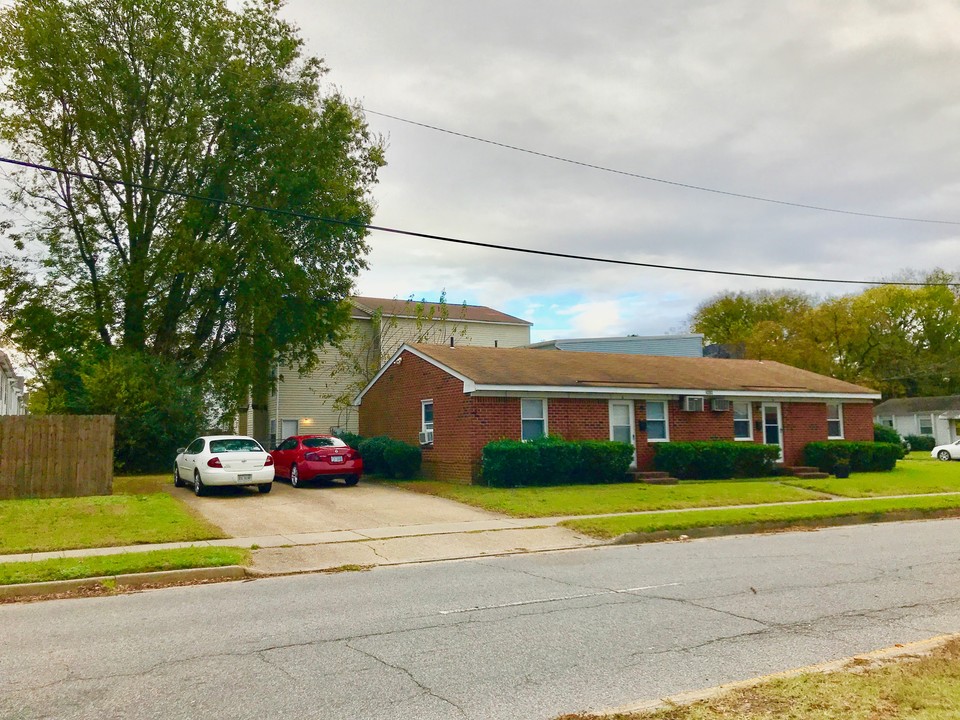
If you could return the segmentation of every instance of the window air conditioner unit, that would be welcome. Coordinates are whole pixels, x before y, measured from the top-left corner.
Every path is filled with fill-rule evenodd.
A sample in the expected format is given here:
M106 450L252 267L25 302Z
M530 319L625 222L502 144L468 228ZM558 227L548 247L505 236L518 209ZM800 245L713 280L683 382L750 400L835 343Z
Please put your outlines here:
M433 444L434 430L428 430L426 431L421 431L419 434L419 441L421 445Z
M712 398L711 401L711 410L718 412L724 412L730 410L730 401L726 399L720 398Z
M691 412L696 412L703 411L704 407L704 398L699 396L685 396L683 403L683 410Z

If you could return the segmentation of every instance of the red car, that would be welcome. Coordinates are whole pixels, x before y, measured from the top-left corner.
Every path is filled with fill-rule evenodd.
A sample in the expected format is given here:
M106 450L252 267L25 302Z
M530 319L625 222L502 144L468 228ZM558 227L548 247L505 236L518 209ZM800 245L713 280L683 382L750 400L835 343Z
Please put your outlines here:
M305 482L343 478L349 487L357 484L363 471L363 463L358 452L350 447L339 438L329 435L301 435L290 437L281 442L270 454L274 461L276 476L288 478L293 488L299 487Z

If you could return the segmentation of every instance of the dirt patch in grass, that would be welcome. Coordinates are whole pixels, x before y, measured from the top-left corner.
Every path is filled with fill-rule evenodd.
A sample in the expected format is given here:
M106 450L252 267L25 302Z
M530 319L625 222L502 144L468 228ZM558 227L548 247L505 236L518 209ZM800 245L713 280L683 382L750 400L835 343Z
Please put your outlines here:
M814 720L891 720L903 718L922 720L943 720L960 717L960 641L953 640L924 656L908 655L885 661L864 663L853 662L837 672L825 673L814 672L772 681L722 694L715 698L686 705L675 705L656 710L634 713L605 715L606 720ZM565 715L557 720L585 720L598 716L587 714Z

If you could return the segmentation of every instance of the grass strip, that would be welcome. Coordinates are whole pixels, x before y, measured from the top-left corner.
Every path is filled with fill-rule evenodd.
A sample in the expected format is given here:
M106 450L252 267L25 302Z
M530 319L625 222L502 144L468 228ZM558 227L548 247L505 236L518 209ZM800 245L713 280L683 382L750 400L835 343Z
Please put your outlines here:
M806 480L783 478L784 482L793 486L848 497L868 497L949 492L960 492L960 463L952 462L941 462L930 458L928 453L926 458L912 457L899 461L895 469L888 472L876 472L854 473L845 479L830 478L819 480Z
M960 515L960 496L925 496L872 500L828 501L800 505L698 510L563 521L562 525L599 538L614 538L626 534L649 535L650 540L662 539L682 533L690 534L698 530L711 530L697 535L723 534L732 530L739 532L760 531L793 527L821 527L833 524L862 523Z
M0 585L40 582L192 568L221 567L231 565L242 565L249 562L250 552L244 549L231 547L194 547L188 548L74 558L67 558L28 562L0 563Z
M728 481L684 482L677 485L651 485L640 483L514 488L497 488L432 481L408 481L396 483L399 487L416 492L442 497L491 511L517 517L541 517L663 510L730 505L743 505L819 499L827 496L817 492L781 484L774 480L768 479L760 481Z
M0 554L11 554L85 548L93 548L167 542L192 541L227 537L220 529L189 511L186 507L165 492L147 495L122 495L69 498L0 500Z
M854 661L841 671L829 673L809 673L790 678L773 680L752 687L739 689L689 705L674 705L658 710L605 716L609 720L779 720L892 720L896 718L943 720L960 716L960 641L951 641L926 656L906 656L872 665L862 665ZM583 720L596 716L576 714L563 716L557 720Z

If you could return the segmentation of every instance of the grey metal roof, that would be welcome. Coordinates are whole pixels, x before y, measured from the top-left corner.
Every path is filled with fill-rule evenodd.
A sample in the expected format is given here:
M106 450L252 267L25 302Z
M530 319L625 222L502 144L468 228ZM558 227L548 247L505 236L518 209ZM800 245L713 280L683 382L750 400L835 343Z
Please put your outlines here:
M902 398L890 399L880 403L874 407L874 416L882 416L905 415L921 412L931 413L935 412L960 411L960 395Z

